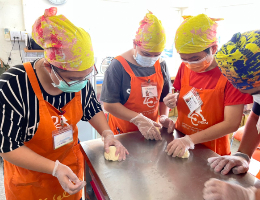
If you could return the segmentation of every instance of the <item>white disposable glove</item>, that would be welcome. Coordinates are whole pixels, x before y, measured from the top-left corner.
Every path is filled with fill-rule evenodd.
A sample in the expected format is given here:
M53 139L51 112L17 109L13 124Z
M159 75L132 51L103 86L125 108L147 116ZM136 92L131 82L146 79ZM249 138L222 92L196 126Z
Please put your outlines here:
M175 127L175 125L174 121L169 118L165 115L161 115L159 119L159 121L162 125L163 127L167 128L167 132L170 133L172 133Z
M115 156L116 154L116 157L119 153L118 161L121 161L126 159L126 154L128 155L129 153L125 147L116 139L115 138L113 132L110 130L104 130L102 133L102 139L104 142L105 153L109 153L109 146L115 146L116 148Z
M226 156L214 157L208 158L208 162L209 162L211 168L213 168L215 172L220 172L220 170L222 174L225 175L232 169L232 171L234 174L238 174L245 173L247 172L249 168L249 164L250 160L248 156L245 154L243 154L247 156L238 156L243 153L239 153L233 154L237 156Z
M141 114L138 114L138 115L130 120L130 122L136 125L141 133L146 139L149 139L154 140L152 139L158 140L162 140L162 139L161 135L159 131L156 127L161 128L161 125L146 117Z
M165 151L166 151L168 155L172 155L172 157L177 157L175 156L182 157L188 149L194 149L194 144L191 139L187 134L185 137L175 139L171 142L168 145Z
M75 194L81 190L86 184L86 182L84 181L80 181L76 175L74 173L69 167L61 163L57 160L56 160L52 175L56 177L59 181L60 184L65 191L70 194Z
M166 97L163 98L163 101L166 106L172 109L175 107L176 107L178 100L179 93L175 93L173 94L169 93Z
M211 178L211 179L204 184L205 187L203 191L203 198L206 200L255 200L255 194L256 188L254 187L245 188L238 185L232 184L218 180L218 179Z

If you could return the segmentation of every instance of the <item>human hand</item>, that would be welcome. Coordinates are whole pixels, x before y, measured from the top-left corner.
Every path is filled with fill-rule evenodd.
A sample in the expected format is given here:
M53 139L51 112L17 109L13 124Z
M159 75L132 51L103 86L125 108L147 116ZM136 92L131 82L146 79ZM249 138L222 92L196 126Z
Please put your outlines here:
M69 167L61 163L57 160L56 160L52 175L56 177L57 177L58 180L60 184L65 191L70 194L70 195L75 194L81 190L86 184L86 182L84 181L80 181L76 175Z
M161 125L146 117L141 114L138 114L138 115L130 120L130 122L135 124L138 128L141 133L146 139L149 139L154 140L152 139L158 140L162 140L162 138L160 132L158 128L161 128Z
M172 133L175 127L175 125L174 121L169 118L165 115L161 115L159 119L159 121L162 125L163 127L167 128L167 132L170 133Z
M232 172L235 174L238 174L245 173L248 171L249 167L249 161L247 161L244 157L238 156L221 156L219 157L214 157L208 158L208 163L209 163L211 168L213 168L215 172L220 172L221 170L221 174L226 175L232 168Z
M172 155L174 157L179 156L177 157L182 157L188 149L194 149L194 144L191 139L187 134L185 137L175 139L167 145L166 151L168 155Z
M173 94L169 93L166 97L163 98L163 101L166 106L172 109L175 107L176 107L178 100L179 93L175 93Z
M212 178L204 184L203 197L206 200L255 200L255 194L256 188L254 187L245 188L238 185L227 183L214 178Z
M118 160L119 161L125 160L126 159L126 155L130 154L129 153L125 147L116 139L115 138L113 132L110 130L104 130L102 133L102 138L104 142L104 146L106 154L107 153L109 153L109 147L111 146L115 146L116 148L115 156L119 155Z

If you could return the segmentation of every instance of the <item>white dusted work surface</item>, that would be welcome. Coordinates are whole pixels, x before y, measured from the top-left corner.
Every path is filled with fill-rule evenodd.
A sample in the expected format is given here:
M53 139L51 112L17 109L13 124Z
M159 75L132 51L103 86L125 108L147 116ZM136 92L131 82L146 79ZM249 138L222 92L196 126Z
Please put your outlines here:
M203 200L202 191L204 187L204 183L211 178L216 178L221 180L238 184L247 187L254 184L255 178L249 173L241 175L230 174L225 176L215 172L207 165L207 158L218 155L202 145L195 145L195 149L190 151L190 156L188 159L174 158L165 154L165 149L167 145L173 138L172 134L167 134L166 129L162 129L162 141L152 141L144 139L139 132L134 132L116 136L119 141L127 148L130 154L125 161L119 162L112 162L104 159L104 151L103 142L99 139L81 143L85 153L85 158L97 186L102 193L105 199L118 200L162 200L160 199L169 200ZM173 136L177 137L182 135L180 133L175 132Z

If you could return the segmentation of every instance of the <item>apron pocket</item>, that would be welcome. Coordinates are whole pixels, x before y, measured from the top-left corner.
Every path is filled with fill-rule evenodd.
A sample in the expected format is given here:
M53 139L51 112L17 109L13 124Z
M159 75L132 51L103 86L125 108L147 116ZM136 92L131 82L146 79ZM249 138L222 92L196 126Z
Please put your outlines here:
M41 175L42 177L43 173L33 171L22 168L15 167L14 173L11 182L16 186L26 186L31 185L35 187L41 187Z

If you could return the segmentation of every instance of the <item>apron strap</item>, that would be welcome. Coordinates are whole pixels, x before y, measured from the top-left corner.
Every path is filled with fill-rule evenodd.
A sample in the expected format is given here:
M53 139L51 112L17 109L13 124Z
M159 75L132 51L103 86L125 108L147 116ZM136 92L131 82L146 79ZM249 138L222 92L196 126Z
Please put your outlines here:
M187 85L190 86L190 74L191 72L189 68L185 66L184 67L181 83L181 86Z
M82 104L81 101L81 90L77 92L75 92L75 97L73 98L77 98L75 99L79 102L78 103Z
M135 77L135 75L127 61L121 56L118 56L114 58L117 59L122 65L126 71L131 77Z
M218 89L225 88L227 81L227 79L222 73L215 88Z
M39 101L44 101L40 87L36 76L33 68L30 62L25 62L27 63L23 63L24 66L28 76L30 82L34 92L37 97Z
M80 97L81 95L81 89L79 92L75 92L75 97Z
M160 60L159 58L154 65L156 74L161 74L162 72L161 71L161 67L159 59Z

